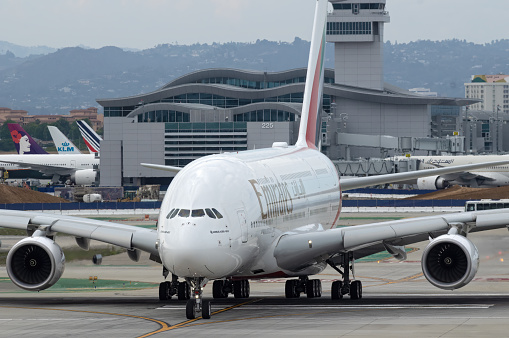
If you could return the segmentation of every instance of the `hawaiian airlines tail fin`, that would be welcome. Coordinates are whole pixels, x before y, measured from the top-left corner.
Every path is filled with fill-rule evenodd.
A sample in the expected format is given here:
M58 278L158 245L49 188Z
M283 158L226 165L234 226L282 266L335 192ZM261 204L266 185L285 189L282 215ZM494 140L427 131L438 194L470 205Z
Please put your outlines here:
M319 122L322 103L322 99L324 74L324 61L326 25L328 0L317 0L316 5L314 23L310 50L304 96L298 139L296 145L303 147L317 148L319 139L318 135L320 124Z
M35 141L19 124L9 123L8 126L12 138L15 144L17 152L21 155L26 154L49 154L45 150L40 147Z
M81 153L77 147L56 127L52 126L48 126L48 128L56 148L59 154L81 154Z
M84 121L79 120L77 121L76 121L80 130L82 136L90 152L91 153L95 153L100 152L100 143L102 140L101 136L100 136Z

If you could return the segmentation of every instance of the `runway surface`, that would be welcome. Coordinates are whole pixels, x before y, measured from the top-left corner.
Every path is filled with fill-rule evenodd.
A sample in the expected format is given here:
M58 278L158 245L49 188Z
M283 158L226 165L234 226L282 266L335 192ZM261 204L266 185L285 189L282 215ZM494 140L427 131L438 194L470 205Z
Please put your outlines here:
M63 277L84 281L80 288L59 288L38 293L23 292L7 280L6 267L0 267L0 337L39 337L72 336L133 337L196 336L250 336L277 337L296 336L341 337L475 337L484 336L509 337L509 239L507 230L497 230L471 235L471 239L478 246L481 257L479 272L469 285L453 292L441 290L431 286L423 276L420 267L420 258L426 243L412 245L416 250L408 255L407 261L399 262L393 259L356 263L356 277L364 284L364 299L356 301L345 298L336 302L330 299L331 282L340 276L330 268L317 277L322 280L323 294L321 298L284 299L284 279L251 281L251 298L214 300L212 304L212 318L208 320L199 319L191 321L185 319L185 301L172 300L161 303L157 298L158 289L138 282L157 283L162 282L161 267L145 258L139 263L131 264L126 255L105 257L102 266L94 266L87 261L68 264ZM120 280L119 285L95 289L96 284L88 281L88 276L97 276L99 280ZM376 221L355 213L342 221L356 224ZM205 297L211 299L211 284L205 288ZM385 217L406 217L410 215L390 215Z

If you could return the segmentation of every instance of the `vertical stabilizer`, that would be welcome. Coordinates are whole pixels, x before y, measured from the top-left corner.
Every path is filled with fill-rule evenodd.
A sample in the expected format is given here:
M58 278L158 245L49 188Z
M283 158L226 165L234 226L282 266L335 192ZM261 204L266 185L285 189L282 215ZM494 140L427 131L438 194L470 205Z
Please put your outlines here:
M56 127L52 126L48 126L48 128L56 148L58 153L61 154L81 154L81 153L77 147Z
M9 123L8 127L15 145L17 151L19 155L28 154L49 154L45 150L40 147L35 141L19 124Z
M314 23L310 50L304 96L298 139L296 145L303 147L317 148L318 138L320 111L322 103L322 97L324 77L324 61L326 25L328 0L317 0L316 5Z
M82 136L90 152L91 153L95 153L100 152L100 143L102 139L85 121L79 120L78 119L77 123Z

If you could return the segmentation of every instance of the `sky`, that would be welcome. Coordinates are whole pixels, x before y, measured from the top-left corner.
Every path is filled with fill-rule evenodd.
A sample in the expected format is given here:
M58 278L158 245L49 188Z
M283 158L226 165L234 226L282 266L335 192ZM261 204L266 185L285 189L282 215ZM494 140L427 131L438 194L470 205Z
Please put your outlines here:
M315 0L309 0L43 0L0 0L0 40L24 46L44 45L55 48L82 46L97 48L105 46L115 46L124 48L147 49L163 43L180 44L223 42L253 42L259 39L292 42L296 36L310 41ZM507 26L508 0L387 0L387 7L392 21L385 25L385 40L400 43L419 40L440 40L456 38L476 43L484 43L499 39L509 38Z

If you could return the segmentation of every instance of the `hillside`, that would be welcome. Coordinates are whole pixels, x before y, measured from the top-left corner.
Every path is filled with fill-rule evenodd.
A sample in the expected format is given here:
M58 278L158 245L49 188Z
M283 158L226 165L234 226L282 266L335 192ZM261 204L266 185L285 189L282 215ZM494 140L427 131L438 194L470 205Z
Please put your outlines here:
M64 48L56 51L32 50L42 54L26 56L11 46L4 44L4 50L0 49L0 106L26 110L31 114L61 114L77 108L97 107L96 98L119 98L153 91L181 76L198 70L212 68L234 68L247 70L278 71L306 67L309 47L309 42L296 38L292 43L259 40L253 43L239 43L179 45L165 44L141 51L129 51L114 47L105 47L98 49L85 49L80 47ZM419 41L402 44L388 42L384 44L384 70L386 82L404 88L427 87L443 96L464 97L464 83L470 81L471 75L509 73L509 38L482 45L459 40L431 41ZM325 62L326 68L334 68L334 47L329 43L326 51Z
M62 198L49 195L48 194L23 188L14 187L2 184L0 184L0 204L7 203L69 203L69 201Z

